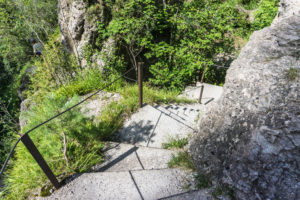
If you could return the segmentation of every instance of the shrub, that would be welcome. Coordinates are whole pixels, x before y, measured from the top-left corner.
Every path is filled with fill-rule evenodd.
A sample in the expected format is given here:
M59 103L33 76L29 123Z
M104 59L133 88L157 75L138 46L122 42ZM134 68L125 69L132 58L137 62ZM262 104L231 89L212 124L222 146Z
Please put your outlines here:
M271 26L270 25L272 22L277 13L278 9L279 0L261 0L260 4L258 9L254 14L255 19L251 26L252 28L252 30L259 30L267 26Z

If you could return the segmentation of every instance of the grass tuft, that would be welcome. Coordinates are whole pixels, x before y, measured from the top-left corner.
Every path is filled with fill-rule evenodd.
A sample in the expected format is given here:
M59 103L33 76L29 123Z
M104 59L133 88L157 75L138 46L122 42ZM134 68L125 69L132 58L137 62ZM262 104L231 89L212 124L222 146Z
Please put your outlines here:
M300 68L290 68L289 71L289 80L293 81L297 79L297 77L299 77L300 70L298 69Z
M175 156L173 153L171 161L169 161L168 166L169 167L171 168L180 167L187 169L193 170L194 172L195 168L195 167L192 161L192 159L190 155L186 152L180 152Z
M181 149L186 145L188 144L188 139L186 138L179 139L178 137L178 139L174 138L172 138L167 142L169 143L163 143L162 146L164 149Z

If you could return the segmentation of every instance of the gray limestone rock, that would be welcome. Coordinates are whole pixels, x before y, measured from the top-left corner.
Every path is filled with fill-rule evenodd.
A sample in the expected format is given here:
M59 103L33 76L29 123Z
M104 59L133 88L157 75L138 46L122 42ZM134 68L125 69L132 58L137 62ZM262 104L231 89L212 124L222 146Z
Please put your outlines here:
M80 106L80 110L83 115L88 118L93 120L96 124L99 120L99 117L101 117L101 114L106 107L111 103L114 102L118 102L123 98L120 94L116 93L112 93L101 91L96 95L89 99L81 105ZM91 95L92 94L87 94L87 95L80 97L83 99Z
M220 184L228 184L235 189L236 199L300 199L300 86L300 0L283 0L280 4L279 14L270 27L254 32L248 43L242 50L238 58L233 62L228 70L222 96L217 102L211 104L207 112L200 120L200 131L193 136L189 144L189 150L197 167L200 172L209 176Z
M96 0L94 4L90 5L89 1L83 0L58 0L58 15L59 25L61 30L62 36L62 43L72 52L77 56L82 66L86 66L87 62L84 57L85 53L85 47L88 45L94 46L95 44L98 32L97 29L97 22L105 22L107 19L107 11L101 0L97 3ZM105 64L103 56L109 56L114 48L114 41L110 37L103 45L102 50L99 55L94 54L92 57L93 62L98 65L101 70Z
M24 95L24 91L26 91L27 90L30 83L31 83L30 78L34 75L36 71L36 67L34 66L30 67L29 67L25 70L24 74L22 74L20 81L20 85L17 91L18 95L18 96L22 102L23 101L26 99L26 95Z

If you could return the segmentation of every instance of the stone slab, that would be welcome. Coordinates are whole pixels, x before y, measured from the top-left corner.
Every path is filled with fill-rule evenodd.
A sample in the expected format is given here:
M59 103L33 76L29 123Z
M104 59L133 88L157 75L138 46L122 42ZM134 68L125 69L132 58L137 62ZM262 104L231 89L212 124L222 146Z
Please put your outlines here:
M170 150L151 148L136 146L128 144L110 142L105 145L104 156L105 162L96 165L92 167L91 171L96 172L109 172L116 171L114 172L121 171L138 170L147 169L164 169L168 167L168 162L172 159L172 154L176 154L176 152Z
M182 170L176 169L166 169L162 170L151 170L133 171L132 174L136 184L138 187L142 195L144 200L154 200L186 192L189 190L187 187L189 181L188 178L189 177L188 173Z
M141 197L133 181L129 172L107 172L103 173L89 173L83 174L77 178L48 197L42 199L49 200L110 200L140 200Z
M202 99L203 98L202 104L207 104L220 98L222 93L223 93L223 87L209 84L205 83L203 83L204 87ZM201 86L200 82L199 84L198 82L196 86L190 86L185 89L185 91L178 97L185 97L189 99L196 100L198 100L200 95Z
M104 156L105 162L93 166L91 170L97 172L102 172L104 171L109 172L116 171L114 172L120 171L139 170L143 169L136 155L136 150L139 148L129 144L114 143L110 142L111 143L106 143L106 146L104 150Z
M172 104L168 105L158 105L152 106L162 112L164 114L176 120L180 123L184 124L193 128L196 129L197 125L197 122L202 114L204 114L204 109L205 109L204 105L198 104L183 104L181 105Z
M118 131L117 134L121 142L126 142L142 146L158 148L162 148L162 143L166 143L172 138L185 138L196 130L195 124L196 126L195 120L197 116L200 112L200 108L193 105L189 107L191 105L181 105L177 106L173 105L172 109L166 107L158 106L153 106L147 105L142 108L136 113L131 116L131 118L126 121L124 125L124 128ZM181 116L176 114L174 110L180 110ZM194 112L193 115L189 115L191 111Z
M142 108L136 113L131 116L124 124L124 128L120 130L116 133L120 140L121 141L127 142L133 144L137 144L143 146L147 146L148 141L155 128L157 123L160 119L162 113L158 110L149 105L147 105Z
M167 197L162 199L163 200L214 200L215 198L210 194L208 190L201 190L197 191L193 191L179 194Z
M187 137L195 131L192 127L185 123L183 123L170 117L166 115L162 114L159 121L158 122L153 133L150 137L147 146L150 147L161 148L163 143L166 143L170 141L170 139L175 138L185 138Z
M172 158L172 154L176 154L176 152L170 150L151 148L143 147L139 147L136 152L145 170L146 169L163 169L168 168L168 163Z

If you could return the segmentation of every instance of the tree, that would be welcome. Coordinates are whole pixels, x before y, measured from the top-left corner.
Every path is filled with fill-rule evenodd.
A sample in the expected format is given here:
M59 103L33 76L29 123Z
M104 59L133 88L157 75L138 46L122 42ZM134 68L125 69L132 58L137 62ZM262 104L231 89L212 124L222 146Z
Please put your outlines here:
M137 63L140 59L139 57L145 48L150 44L153 37L151 33L154 29L156 24L157 11L154 0L129 0L125 1L118 1L117 7L114 6L115 9L122 8L121 10L116 11L112 11L113 16L113 20L111 21L106 29L107 31L106 36L113 36L117 41L121 45L125 48L130 59L131 63L135 68L137 74Z

